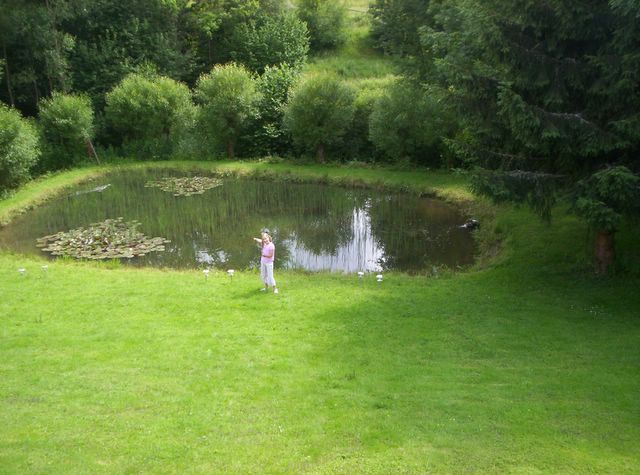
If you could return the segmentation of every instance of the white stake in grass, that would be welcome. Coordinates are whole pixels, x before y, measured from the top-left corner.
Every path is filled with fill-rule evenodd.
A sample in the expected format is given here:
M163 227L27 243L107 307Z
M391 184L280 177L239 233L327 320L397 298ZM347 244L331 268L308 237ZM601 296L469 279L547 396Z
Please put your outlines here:
M204 268L203 273L206 281L208 278L210 270L209 269L205 269Z
M235 271L234 269L229 269L227 272L227 273L229 276L232 281Z
M25 275L26 273L26 269L24 268L19 268L18 271L20 274L21 275Z
M382 282L383 280L383 275L381 274L379 274L376 276L377 282Z

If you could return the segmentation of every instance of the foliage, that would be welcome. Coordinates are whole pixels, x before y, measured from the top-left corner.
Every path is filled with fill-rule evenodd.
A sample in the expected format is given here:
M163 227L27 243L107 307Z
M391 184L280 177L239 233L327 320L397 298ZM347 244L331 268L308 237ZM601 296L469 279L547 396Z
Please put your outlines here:
M354 86L356 93L354 101L354 110L353 119L345 132L345 136L349 138L343 141L330 148L330 154L340 156L347 160L360 160L365 162L369 162L373 161L381 155L376 149L369 138L369 125L370 117L376 102L384 92L386 85L385 81L372 80L368 81L362 81Z
M406 158L417 164L440 166L440 151L442 147L441 137L451 135L453 128L453 119L449 111L444 108L435 96L424 89L405 81L399 81L392 85L376 103L371 114L369 132L371 141L390 158Z
M562 182L563 176L519 170L493 172L485 170L477 170L472 177L471 188L476 193L491 197L497 202L510 202L527 204L546 220L550 220L552 207L556 204L556 193Z
M142 158L165 157L176 151L190 133L195 115L195 109L192 103L190 90L185 85L166 77L158 76L146 76L139 74L130 74L125 78L107 95L105 112L107 123L112 133L113 142L120 145L126 153L139 154Z
M35 114L38 102L56 90L65 92L78 91L88 94L100 110L104 104L104 94L126 75L145 63L153 63L161 73L176 76L185 67L184 58L190 57L181 53L178 42L178 6L175 1L135 0L124 2L117 0L50 0L45 2L33 0L5 0L0 7L0 43L6 54L8 74L0 91L0 98L16 105L28 114Z
M428 6L431 0L373 0L370 5L369 12L372 19L371 35L378 48L389 54L404 58L406 60L414 59L421 54L420 30L430 18Z
M315 151L320 162L324 161L324 152L326 147L339 142L353 119L354 111L355 90L335 76L325 75L317 75L309 78L299 84L293 91L289 102L285 110L284 121L285 126L291 134L295 143L303 147L308 151Z
M638 26L638 7L628 2L568 2L542 3L531 0L507 4L498 0L445 0L437 2L401 0L397 2L377 2L376 16L390 50L406 55L405 67L409 75L418 81L439 87L457 111L460 124L464 130L458 149L467 148L466 158L488 169L520 169L550 173L589 172L612 160L632 160L637 154L640 132L640 92L638 76L627 72L640 70ZM404 29L394 30L402 24L402 19L409 19ZM408 50L399 51L405 46L404 38L408 38Z
M180 35L184 50L189 52L189 63L187 69L182 76L190 85L194 85L199 77L210 70L216 64L222 64L232 60L232 52L239 46L232 39L242 25L255 24L258 18L279 17L284 14L288 8L285 0L204 0L200 1L187 1L181 11Z
M346 10L343 3L339 0L298 0L297 5L297 13L300 19L307 24L310 37L310 46L312 51L316 52L328 49L334 49L341 45L345 42L345 32Z
M43 100L39 105L40 109L39 120L44 140L43 147L43 157L40 168L46 170L51 170L69 167L78 163L87 155L87 142L92 139L94 131L92 105L88 97L54 92L51 98Z
M257 105L258 115L251 118L247 128L248 132L242 139L242 150L252 156L279 155L285 155L290 152L291 143L290 139L283 127L283 119L285 107L289 99L289 94L292 87L299 78L299 71L284 64L272 67L266 67L264 72L257 80L256 88L259 94L259 99Z
M40 151L37 134L34 126L21 116L19 112L0 103L0 195L4 195L8 191L21 185L30 178L30 171L40 155Z
M296 69L305 63L309 47L309 39L306 25L290 12L276 16L261 15L255 20L237 25L232 36L230 56L237 62L244 64L249 70L262 74L267 66L275 66L285 63Z
M252 75L244 66L233 63L216 66L210 73L200 77L197 83L195 95L201 105L198 122L201 133L210 134L217 142L226 145L228 158L233 158L235 145L249 119L257 114L257 102L260 96L256 88L256 82Z
M626 215L636 218L640 216L640 177L634 174L627 168L623 166L618 166L605 169L594 174L589 177L578 182L574 195L574 207L577 214L585 218L591 227L600 232L613 233L620 229L622 217Z
M75 38L76 46L70 56L74 84L77 90L87 93L100 111L104 106L104 95L129 74L139 71L141 66L151 64L159 74L178 79L186 67L191 54L187 51L185 55L180 49L179 32L180 12L176 1L138 0L131 0L124 2L117 0L100 0L96 1L74 0L79 3L74 16L62 25L66 31Z
M29 115L34 115L39 101L55 90L68 91L72 85L70 55L75 45L75 38L61 27L62 23L73 15L74 11L71 0L42 2L34 0L3 0L0 4L0 48L5 65L5 73L0 84L0 99L19 109Z

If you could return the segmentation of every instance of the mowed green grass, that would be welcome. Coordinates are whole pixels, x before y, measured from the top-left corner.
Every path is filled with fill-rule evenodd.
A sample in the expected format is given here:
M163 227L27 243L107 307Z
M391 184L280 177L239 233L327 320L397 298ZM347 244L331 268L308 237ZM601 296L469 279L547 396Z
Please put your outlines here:
M44 272L45 261L0 252L0 473L640 473L640 316L639 278L627 275L598 279L585 270L589 246L582 223L558 211L550 228L525 211L502 207L491 226L503 240L503 251L490 267L434 277L386 273L382 284L369 277L360 282L353 275L277 272L280 295L262 294L257 274L238 272L232 281L222 269L205 280L200 271L183 272L56 261ZM349 173L364 181L401 183L455 197L464 196L464 179L446 174L244 163L219 165L226 170L275 170L282 174L338 179ZM44 182L20 192L9 205L0 201L1 214L52 191ZM621 238L627 256L639 250L632 229ZM78 180L82 172L53 176L55 187Z

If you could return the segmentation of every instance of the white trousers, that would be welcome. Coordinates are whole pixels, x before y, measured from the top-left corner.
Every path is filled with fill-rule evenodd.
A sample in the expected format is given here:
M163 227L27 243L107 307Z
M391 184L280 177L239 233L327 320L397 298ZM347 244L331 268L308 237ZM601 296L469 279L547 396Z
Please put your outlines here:
M276 287L276 282L274 278L274 263L267 263L261 262L261 276L263 283L264 281L265 286L269 286Z

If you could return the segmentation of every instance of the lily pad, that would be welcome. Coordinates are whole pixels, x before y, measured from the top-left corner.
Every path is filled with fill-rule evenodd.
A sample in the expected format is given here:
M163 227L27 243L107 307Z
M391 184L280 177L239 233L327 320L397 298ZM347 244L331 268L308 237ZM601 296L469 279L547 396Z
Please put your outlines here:
M165 244L171 242L161 237L149 238L136 229L141 225L136 221L124 222L122 218L108 219L99 223L94 223L85 228L80 228L47 236L37 239L37 246L54 255L61 255L89 259L101 259L130 258L144 255L150 252L165 250Z
M148 181L145 185L145 187L157 187L164 191L173 193L176 196L190 196L196 194L202 194L207 190L221 185L222 181L218 178L194 176L196 177L170 177L155 181Z

